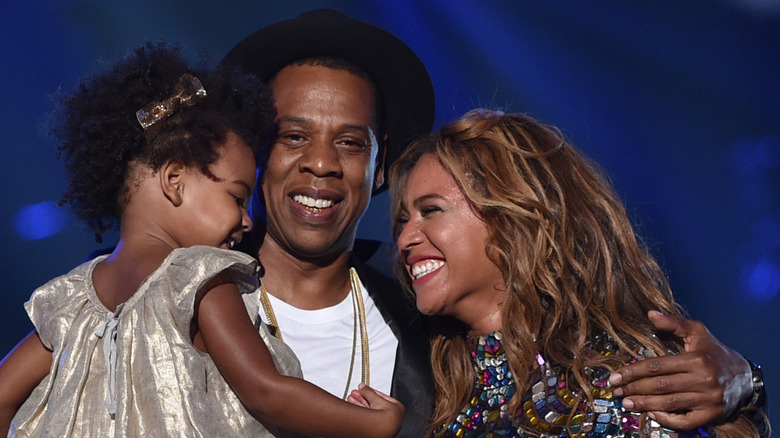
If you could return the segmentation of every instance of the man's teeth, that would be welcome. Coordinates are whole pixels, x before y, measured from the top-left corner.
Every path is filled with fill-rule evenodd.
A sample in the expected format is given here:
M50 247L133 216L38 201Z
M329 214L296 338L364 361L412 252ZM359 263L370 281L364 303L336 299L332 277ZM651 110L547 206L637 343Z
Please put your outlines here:
M334 200L324 199L317 199L302 195L295 195L293 198L294 201L299 203L311 209L321 209L328 208L334 205Z
M444 265L444 262L439 260L432 260L425 263L418 264L412 267L412 274L416 280L438 269Z
M236 242L236 241L231 239L228 243L228 247L231 249L235 246Z

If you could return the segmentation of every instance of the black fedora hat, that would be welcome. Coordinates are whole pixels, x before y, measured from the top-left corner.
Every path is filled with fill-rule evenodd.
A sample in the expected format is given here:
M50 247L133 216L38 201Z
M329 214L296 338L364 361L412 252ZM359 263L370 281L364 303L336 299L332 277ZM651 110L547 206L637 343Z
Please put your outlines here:
M430 132L434 121L435 105L432 82L426 68L411 48L389 32L364 22L350 18L335 10L321 9L305 13L295 18L273 24L258 30L241 41L223 58L222 64L239 66L245 70L258 75L266 81L287 65L307 57L326 56L342 58L359 66L369 74L376 84L385 102L384 114L388 146L385 165L392 163L416 136ZM385 185L374 193L384 189Z

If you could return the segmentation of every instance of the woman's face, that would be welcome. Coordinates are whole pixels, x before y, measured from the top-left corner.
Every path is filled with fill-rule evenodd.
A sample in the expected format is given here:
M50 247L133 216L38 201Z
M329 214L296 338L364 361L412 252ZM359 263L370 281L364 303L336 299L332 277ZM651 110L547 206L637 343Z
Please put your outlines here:
M501 327L478 328L487 318L495 317L504 298L503 278L498 266L489 259L486 253L488 231L485 224L468 203L462 192L450 174L432 154L426 154L421 157L409 174L401 200L401 210L397 218L399 230L397 241L399 254L411 279L417 298L417 307L424 314L430 315L439 314L454 316L478 331L490 332Z

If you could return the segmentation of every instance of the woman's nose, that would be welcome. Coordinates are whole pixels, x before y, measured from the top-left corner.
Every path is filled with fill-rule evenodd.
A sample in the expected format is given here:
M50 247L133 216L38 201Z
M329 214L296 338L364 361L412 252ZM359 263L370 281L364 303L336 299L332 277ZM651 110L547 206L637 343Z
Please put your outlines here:
M396 244L399 251L407 250L417 244L419 244L422 239L422 234L418 227L411 221L410 221L403 225L396 239Z

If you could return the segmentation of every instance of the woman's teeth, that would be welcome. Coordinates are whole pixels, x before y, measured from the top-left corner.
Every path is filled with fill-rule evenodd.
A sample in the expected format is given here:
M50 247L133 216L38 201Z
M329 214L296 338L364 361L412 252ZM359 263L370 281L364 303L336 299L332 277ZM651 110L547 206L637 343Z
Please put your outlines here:
M439 260L431 260L424 263L417 264L412 267L412 274L415 279L418 279L442 267L445 263Z

